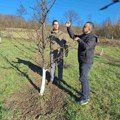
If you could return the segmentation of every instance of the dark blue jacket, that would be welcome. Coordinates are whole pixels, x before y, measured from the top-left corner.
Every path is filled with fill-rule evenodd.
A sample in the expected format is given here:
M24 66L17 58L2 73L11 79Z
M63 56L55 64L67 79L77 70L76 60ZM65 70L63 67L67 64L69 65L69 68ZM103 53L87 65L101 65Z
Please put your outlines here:
M93 63L94 59L94 52L97 41L97 36L95 34L91 33L79 35L75 36L77 35L73 35L75 34L72 32L70 27L67 28L68 33L73 40L75 37L79 37L80 39L79 38L78 53L78 61L81 63Z

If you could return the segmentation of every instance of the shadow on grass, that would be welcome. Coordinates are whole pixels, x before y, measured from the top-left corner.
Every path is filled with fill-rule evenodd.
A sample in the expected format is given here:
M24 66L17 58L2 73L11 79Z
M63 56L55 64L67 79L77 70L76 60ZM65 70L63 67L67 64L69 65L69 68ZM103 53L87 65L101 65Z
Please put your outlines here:
M75 89L69 85L63 80L60 80L60 82L66 86L68 87L65 87L60 84L59 83L58 79L59 78L55 77L55 80L53 84L55 85L62 90L68 94L76 100L79 98L77 96L73 94L74 93L70 91L73 90L74 91L78 94L80 94L80 92L79 92ZM19 58L17 58L18 62L16 62L20 64L21 63L28 66L32 71L37 72L41 77L42 75L42 68L36 65L29 61L23 60ZM46 78L49 85L50 79L50 74L47 70L46 74Z
M69 95L73 98L74 98L75 101L79 101L79 97L75 94L71 91L74 91L78 94L80 95L80 92L79 92L66 83L64 80L60 80L60 82L57 80L56 80L52 83L55 85ZM66 86L68 87L64 87L64 85ZM63 84L63 85L62 86L62 84Z
M120 67L120 61L110 61L106 64L116 67Z
M42 75L42 68L36 65L29 61L23 60L19 58L17 58L18 61L17 62L11 61L13 62L9 61L9 60L5 55L4 57L1 53L1 55L6 61L6 62L10 64L11 66L10 68L17 70L17 72L18 72L25 77L26 77L29 82L34 88L38 93L40 90L40 89L32 80L27 73L21 70L20 69L17 64L23 64L29 67L32 71L37 72L41 77ZM58 78L56 77L55 76L55 80L53 84L57 86L58 88L62 90L66 93L72 97L76 100L78 100L78 97L71 91L75 91L78 95L80 93L75 89L69 85L63 80L59 81L64 85L59 84ZM50 78L50 73L47 71L46 75L47 74L46 78L49 84ZM6 67L5 69L7 69Z
M31 53L35 53L35 47L34 50L32 50L29 47L27 47L24 44L21 43L17 40L17 44L12 41L12 39L10 41L11 44L13 45L14 47L17 48L18 51L22 53L27 53L23 55L29 59L32 59L31 57L28 56L28 53L31 52ZM24 50L23 47L25 48ZM26 51L26 50L28 50ZM26 50L25 49L26 49ZM28 52L27 52L28 51Z
M38 87L34 84L32 80L26 72L24 72L21 70L19 68L15 63L14 65L15 62L8 61L10 60L5 56L4 57L1 53L1 55L7 63L11 65L12 69L13 69L17 70L20 74L27 78L27 79L34 88L38 91L39 91L39 87ZM6 67L5 69L7 69Z
M95 55L94 57L95 59L99 59L99 61L101 57L102 58L107 59L108 62L105 61L105 63L102 59L102 63L103 63L116 67L120 67L120 60L118 59L113 58L107 55L99 56L101 55Z
M33 51L30 47L24 46L26 45L22 43L17 40L17 44L15 44L12 40L10 41L12 45L22 52L27 53L24 49L23 51L23 47L27 50L33 53L35 52L35 48ZM15 40L16 40L16 39L15 38Z
M23 64L29 67L32 71L38 73L41 77L42 75L42 67L40 67L36 65L29 61L23 60L19 58L17 58L18 62L14 62L14 63ZM50 74L47 70L46 74L46 78L49 82L50 78L49 80L50 76Z

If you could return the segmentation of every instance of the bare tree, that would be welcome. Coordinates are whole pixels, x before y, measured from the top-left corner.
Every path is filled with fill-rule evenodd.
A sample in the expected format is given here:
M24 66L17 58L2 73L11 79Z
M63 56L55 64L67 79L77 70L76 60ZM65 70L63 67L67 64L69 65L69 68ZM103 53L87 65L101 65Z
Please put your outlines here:
M37 42L36 40L38 48L38 49L40 53L42 56L42 64L44 68L45 66L45 50L47 42L47 38L46 33L47 30L46 25L46 20L49 12L55 3L56 0L36 0L36 4L37 2L36 6L32 7L31 7L33 11L34 15L34 22L35 20L38 24L37 23L37 28L35 30L37 34L36 33L37 37L36 35Z
M74 23L80 20L79 14L73 10L69 10L64 13L64 14L66 21L71 21L69 22Z
M23 14L24 16L27 12L27 11L23 5L22 2L17 10L18 15L21 17L23 17Z
M43 69L42 83L41 86L40 95L43 95L45 87L46 72L48 68L50 65L48 59L45 58L49 58L48 57L46 53L48 53L46 49L47 44L49 39L48 40L48 36L47 32L48 33L46 25L47 18L48 14L53 6L55 4L56 0L35 0L34 3L35 4L29 7L32 9L32 15L33 13L32 17L33 23L31 22L33 26L32 28L34 29L30 30L27 31L28 35L28 39L34 41L36 44L38 52L37 50L37 52L40 57L38 57L42 60L36 61L40 67L41 66ZM20 15L24 15L26 13L24 8L23 5L20 5L20 6L17 10L19 14Z
M53 6L55 4L56 0L36 0L36 6L32 7L31 7L33 11L34 15L34 21L38 22L37 23L37 27L34 33L35 35L34 39L33 37L34 40L36 36L36 40L36 41L39 53L40 53L42 60L41 64L43 68L43 75L41 89L40 94L43 95L45 87L46 71L48 66L47 61L45 58L46 56L46 46L48 42L48 41L47 37L48 38L46 34L47 29L46 26L46 20L49 12Z
M34 5L32 5L32 7L30 5L31 10L32 9L32 13L30 14L33 14L32 18L33 21L30 22L30 25L32 22L33 28L32 26L33 30L31 31L27 30L29 31L28 34L29 39L33 40L33 42L34 40L38 48L38 50L42 58L42 67L45 67L46 63L45 58L45 50L47 42L47 38L46 33L47 30L46 25L47 17L49 12L53 6L55 4L56 0L36 0L34 1ZM17 10L18 15L21 16L25 15L27 13L25 8L22 4L22 2Z
M27 13L27 11L21 2L20 5L17 10L17 12L19 19L20 23L20 27L24 27L25 25L24 19L24 15L28 14Z

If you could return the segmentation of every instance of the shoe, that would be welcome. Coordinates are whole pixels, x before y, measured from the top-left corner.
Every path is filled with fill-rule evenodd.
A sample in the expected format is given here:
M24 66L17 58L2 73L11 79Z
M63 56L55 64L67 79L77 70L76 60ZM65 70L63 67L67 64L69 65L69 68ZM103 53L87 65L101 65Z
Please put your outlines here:
M79 102L81 105L85 105L91 100L89 99L82 99L84 100L80 100Z

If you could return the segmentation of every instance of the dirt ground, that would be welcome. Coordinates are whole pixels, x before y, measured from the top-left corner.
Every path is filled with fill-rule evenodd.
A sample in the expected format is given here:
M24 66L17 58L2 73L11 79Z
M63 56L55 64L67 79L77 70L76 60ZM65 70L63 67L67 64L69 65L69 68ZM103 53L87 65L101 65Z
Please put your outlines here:
M17 93L16 93L10 98L6 100L6 105L12 112L13 113L11 117L14 120L33 120L35 119L40 120L44 119L42 120L58 120L58 119L63 117L63 109L66 103L65 104L64 98L64 94L61 89L59 89L56 85L52 84L46 84L46 87L44 96L40 96L38 91L32 86L29 84L24 88L23 88L21 92ZM34 73L35 78L36 76L36 81L35 79L34 83L36 86L40 86L40 76L36 73ZM20 115L16 114L19 113L20 113ZM19 115L19 119L18 117Z

